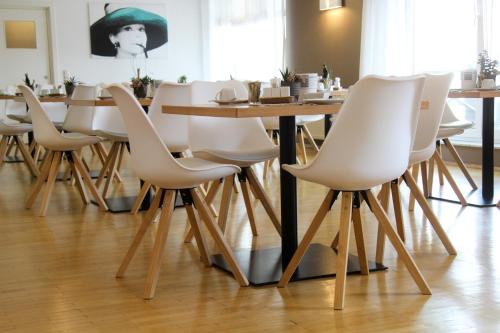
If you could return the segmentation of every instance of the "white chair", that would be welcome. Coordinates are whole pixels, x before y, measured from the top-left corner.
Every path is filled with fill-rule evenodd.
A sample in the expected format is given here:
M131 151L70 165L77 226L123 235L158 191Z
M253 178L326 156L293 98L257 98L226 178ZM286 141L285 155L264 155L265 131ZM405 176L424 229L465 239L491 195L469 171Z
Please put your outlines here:
M437 148L439 153L441 154L441 141L448 150L472 188L474 190L479 189L459 155L456 149L449 139L451 137L463 134L465 130L471 128L474 124L473 122L457 118L448 104L446 104L437 137ZM463 196L460 190L456 185L446 165L438 162L438 172L440 185L444 185L444 174L458 197ZM434 161L431 160L431 164L429 172L429 195L432 194L434 167ZM470 108L467 104L463 104L466 108Z
M426 78L424 90L422 96L422 100L429 102L429 108L419 112L417 129L408 167L420 168L422 173L423 194L419 188L414 178L409 171L405 172L402 178L410 189L411 196L417 200L424 214L431 224L443 244L450 255L455 255L456 251L431 207L426 200L425 196L428 192L427 185L427 162L432 159L438 160L438 163L442 164L435 143L443 113L446 104L446 100L453 75L451 72L446 74L425 74ZM399 180L394 180L389 183L385 184L381 193L381 200L386 206L388 202L389 191L392 195L392 198L398 234L404 243L405 235L399 189ZM383 260L384 240L383 232L379 225L378 243L377 246L376 261L381 264Z
M0 167L2 166L11 142L16 145L22 153L24 162L34 177L39 175L39 171L34 160L28 150L23 141L23 135L32 131L32 126L29 124L7 124L2 120L0 120L0 136L2 137L0 143Z
M297 136L297 152L299 152L300 159L298 159L298 163L307 164L308 160L306 147L305 144L305 137L307 139L314 150L316 154L319 150L319 149L314 139L307 126L309 123L318 121L324 118L324 115L312 115L308 116L296 116ZM279 117L263 117L262 121L267 132L271 139L276 139L276 143L279 145ZM274 161L275 160L267 161L264 163L263 178L266 179L269 169Z
M108 89L113 96L122 114L129 136L131 151L131 163L133 170L138 177L157 187L156 195L116 275L118 278L123 276L143 237L151 223L157 209L161 206L161 215L145 286L144 299L153 299L158 279L171 217L173 210L176 191L180 191L183 198L190 222L195 234L204 264L210 265L209 253L200 227L200 223L193 209L193 202L220 250L221 250L235 277L241 286L247 286L248 282L237 263L227 242L209 213L206 204L201 198L197 187L204 182L230 176L240 171L239 167L232 165L215 163L195 158L173 158L150 120L145 114L135 97L121 85L111 85Z
M339 244L336 273L334 309L344 308L344 300L350 225L352 216L356 236L362 238L362 230L358 204L361 197L368 201L369 206L418 286L422 294L430 295L431 291L416 265L392 226L384 210L370 189L400 177L407 168L418 116L425 77L419 76L400 78L388 78L369 76L360 80L354 85L316 158L307 166L289 165L281 165L284 169L299 178L326 186L330 189L284 273L277 287L285 287L298 266L312 239L337 196L342 192ZM362 273L368 274L368 267L362 239L357 239L358 253ZM353 195L357 206L353 210Z
M259 199L277 231L281 235L281 228L279 219L272 206L269 198L252 169L252 165L276 158L279 154L279 147L275 146L267 135L261 120L257 118L234 119L211 117L190 117L189 130L190 146L194 156L215 162L237 164L242 170L238 175L253 235L257 236L257 231L252 203L250 196L250 190ZM239 81L232 80L216 82L196 81L191 83L192 104L207 104L217 93L222 88L235 88L237 98L246 98L248 94L243 84ZM233 187L234 179L232 175L224 180L222 198L219 216L219 224L224 231Z
M96 187L99 188L106 177L102 194L103 198L106 198L108 192L113 179L115 179L119 182L123 182L119 173L121 167L124 153L127 149L128 137L123 119L118 108L113 106L105 107L100 106L95 108L92 124L92 132L96 135L103 138L111 143L111 147L106 157L102 168L96 183Z
M33 129L36 142L47 150L47 152L41 166L40 175L32 188L27 200L26 207L31 208L37 196L45 182L46 182L42 196L42 200L39 213L40 216L45 216L52 191L63 154L65 155L76 181L77 188L84 204L88 204L89 200L84 185L89 189L99 206L103 210L107 210L107 206L95 187L77 152L85 146L92 145L101 140L99 137L84 135L79 133L60 133L50 120L42 105L32 91L27 86L21 85L19 88L23 94L30 109L33 123Z
M175 158L186 156L186 152L189 148L188 127L188 116L163 114L162 109L162 105L189 105L191 100L191 91L190 85L184 84L180 84L169 82L164 82L157 88L154 96L148 111L148 115L155 128L163 141L167 146ZM151 187L151 184L144 182L131 210L132 215L137 213L144 199ZM212 212L216 211L211 202L207 202ZM190 232L188 239L190 241L193 234ZM204 195L206 194L202 188L200 188Z
M96 112L96 106L69 105L68 110L62 128L66 132L71 132L85 134L91 136L97 136L98 132L94 128L94 116ZM96 91L96 87L91 85L76 85L71 98L74 100L86 100L93 101L97 99ZM104 165L107 157L108 153L101 141L97 141L92 147L102 164Z

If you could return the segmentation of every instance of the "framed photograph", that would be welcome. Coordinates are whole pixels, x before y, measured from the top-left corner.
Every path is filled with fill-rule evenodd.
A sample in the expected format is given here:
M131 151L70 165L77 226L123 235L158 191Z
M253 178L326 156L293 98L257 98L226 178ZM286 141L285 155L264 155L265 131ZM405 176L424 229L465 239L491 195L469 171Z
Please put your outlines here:
M165 58L168 39L168 30L166 16L166 4L137 4L114 2L95 2L89 4L89 17L90 35L91 57L99 57L124 59L147 58L151 57L158 58Z

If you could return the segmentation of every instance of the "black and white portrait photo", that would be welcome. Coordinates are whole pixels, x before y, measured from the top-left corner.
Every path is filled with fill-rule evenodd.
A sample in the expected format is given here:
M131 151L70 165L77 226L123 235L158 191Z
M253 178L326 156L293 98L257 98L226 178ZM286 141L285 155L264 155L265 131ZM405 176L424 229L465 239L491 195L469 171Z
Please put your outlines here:
M166 57L166 48L168 40L168 34L167 21L165 17L166 7L164 4L134 4L107 2L94 3L89 3L89 13L90 33L91 55L94 57L105 57L130 59L155 57L156 58L162 58Z

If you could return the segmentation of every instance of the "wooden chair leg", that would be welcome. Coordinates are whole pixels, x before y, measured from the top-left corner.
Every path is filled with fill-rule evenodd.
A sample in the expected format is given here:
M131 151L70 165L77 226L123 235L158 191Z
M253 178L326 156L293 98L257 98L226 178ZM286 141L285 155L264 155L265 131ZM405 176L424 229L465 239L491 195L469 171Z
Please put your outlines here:
M447 167L444 163L439 152L435 151L434 156L438 166L441 170L454 192L458 198L462 206L466 206L467 202L456 183Z
M13 136L6 136L7 138L8 143L8 147L5 153L5 156L9 156L14 148L15 146L15 141Z
M470 174L455 148L448 138L444 138L443 141L445 145L457 163L462 172L468 181L470 185L474 190L478 189L477 185Z
M35 177L39 176L39 171L31 155L26 147L23 142L21 137L19 136L15 136L15 140L23 157L25 163L33 176Z
M107 175L109 178L109 169L112 163L112 159L109 157L112 157L118 148L116 143L113 143L109 152L108 156L101 169L97 180L95 184L96 187L99 188L104 180L104 179Z
M307 126L308 125L302 125L303 130L306 136L306 137L311 145L314 149L316 153L319 152L319 149L314 139Z
M444 186L444 180L443 171L441 168L441 167L438 162L437 164L437 168L439 181L440 186ZM436 146L436 150L441 156L442 148L441 150L441 145L440 141L437 141Z
M226 227L227 220L230 204L231 202L232 190L234 179L234 174L225 178L224 181L220 206L218 220L218 224L223 234L224 234Z
M92 182L90 176L84 166L80 158L76 152L72 150L71 154L73 162L78 171L82 177L84 182L92 195L99 206L101 210L106 211L108 210L107 204L105 202L102 197L98 192L95 186Z
M42 187L46 180L48 176L54 155L54 152L48 151L45 155L45 157L40 168L41 172L34 185L33 185L27 198L25 208L29 209L32 207L35 200Z
M4 159L6 156L7 151L9 142L9 136L7 136L3 135L1 140L0 143L0 166L2 166L4 162Z
M171 221L172 213L173 213L176 194L176 190L167 190L163 202L160 219L153 248L151 260L146 279L146 283L144 291L144 299L151 299L154 297L155 291L158 281L166 242Z
M254 193L262 204L272 222L274 227L277 231L281 237L281 225L280 220L273 207L270 199L262 186L258 180L256 175L250 166L247 170L247 177L250 186L253 190L252 192Z
M201 223L199 218L194 209L192 202L184 202L184 206L185 206L188 217L189 222L193 231L202 262L208 267L211 266L210 251L209 253L208 245L202 231Z
M353 203L352 214L353 230L354 230L360 269L362 275L368 275L369 273L368 259L367 258L364 239L363 228L362 224L360 208L359 193L357 193Z
M137 250L137 249L141 242L156 213L156 212L160 205L160 201L164 190L162 189L157 189L153 200L148 210L144 216L137 232L125 256L122 261L118 270L116 274L116 278L120 278L124 276L125 272L129 265Z
M427 184L428 189L428 193L429 197L432 196L433 184L435 168L435 160L432 156L429 161L429 168Z
M387 236L405 265L415 282L419 288L421 293L425 295L431 295L431 291L427 283L418 268L391 224L385 212L370 190L369 189L366 193L371 208L378 221L382 226Z
M282 277L278 283L278 287L282 288L286 286L299 265L311 242L313 238L320 226L334 201L335 201L339 193L330 190L327 194L315 215L311 223L299 245L290 262L283 273Z
M450 255L456 255L456 251L453 245L449 239L445 231L442 227L438 219L432 210L427 201L419 189L416 182L408 171L404 173L403 178L405 182L413 193L421 208L424 214L429 221L433 227L436 233L445 247L447 251Z
M348 251L350 234L350 229L352 209L352 198L353 200L352 192L343 192L342 194L341 209L338 252L337 259L335 284L334 307L335 310L341 310L344 308L345 292L345 288L347 272Z
M214 217L218 217L218 213L216 209L213 204L213 202L220 188L221 182L222 184L222 178L221 180L217 180L213 181L208 189L205 199L210 208L211 211Z
M110 186L115 175L117 170L118 160L120 148L120 143L114 143L115 146L116 144L116 148L112 154L110 153L106 159L111 160L109 167L109 171L104 186L102 193L102 198L106 198Z
M133 205L131 209L131 214L135 215L136 214L137 214L140 208L143 201L151 187L151 184L147 182L144 182L139 192Z
M191 193L195 206L200 214L208 230L211 234L217 246L222 252L224 258L228 264L235 278L241 286L249 286L249 283L247 279L236 260L232 251L221 232L219 228L212 217L209 212L208 205L201 199L199 191L196 189L190 189Z
M427 198L429 197L428 184L427 179L428 181L427 168L427 163L428 162L424 161L420 163L420 167L422 184L422 190L425 197Z
M55 182L57 174L61 161L61 152L57 150L54 154L51 164L50 169L45 187L42 194L41 205L40 204L39 216L44 217L46 213L51 195Z
M255 221L255 215L251 198L250 197L250 192L246 175L238 175L240 184L242 191L246 208L247 214L250 224L253 236L257 236L258 234Z
M123 162L124 153L126 149L126 143L122 142L121 141L120 148L118 163L117 169L118 175L120 171L121 171ZM122 183L122 180L121 181Z
M412 177L416 180L418 180L419 172L419 168L418 164L412 166ZM415 200L414 196L410 193L409 202L409 211L414 211L415 204Z
M403 218L401 202L399 189L398 180L391 182L391 191L393 202L394 211L396 223L396 226L398 234L403 243L405 242L405 234L403 222Z
M83 203L86 205L88 205L90 201L86 190L80 175L74 164L74 163L71 162L71 157L68 158L68 163L74 179L75 179L75 183Z
M383 229L380 225L378 226L377 237L376 254L375 259L376 263L382 264L384 259L385 239L385 234ZM380 195L380 201L383 208L387 214L389 207L390 187L390 183L387 183L382 186L382 189Z
M308 163L307 153L305 145L304 136L302 128L302 126L297 126L297 135L299 150L302 157L302 160L304 165Z

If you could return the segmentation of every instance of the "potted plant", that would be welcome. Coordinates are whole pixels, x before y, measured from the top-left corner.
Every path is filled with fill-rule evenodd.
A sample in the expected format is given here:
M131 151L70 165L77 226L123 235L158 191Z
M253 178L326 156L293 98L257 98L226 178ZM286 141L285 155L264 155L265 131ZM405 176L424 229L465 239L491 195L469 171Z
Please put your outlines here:
M138 98L145 98L147 95L147 88L149 84L153 81L151 77L148 76L140 77L140 69L137 69L137 77L131 79L131 85L133 89L134 93L134 95Z
M182 84L186 84L187 82L187 76L185 75L183 75L179 77L177 81L177 83Z
M67 79L63 81L67 97L71 97L73 92L76 85L80 83L77 79L76 76L71 76Z
M280 72L282 76L281 86L283 87L288 86L290 87L290 95L293 96L299 96L301 85L301 79L292 72L289 71L286 67L284 71L280 70Z
M25 75L24 81L25 85L29 87L31 90L35 91L35 80L30 80L28 75L26 72Z
M495 88L496 84L495 82L496 78L500 71L497 69L498 61L496 60L491 60L488 54L488 50L483 50L478 57L478 63L480 66L480 72L479 77L481 88Z

